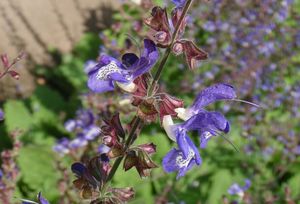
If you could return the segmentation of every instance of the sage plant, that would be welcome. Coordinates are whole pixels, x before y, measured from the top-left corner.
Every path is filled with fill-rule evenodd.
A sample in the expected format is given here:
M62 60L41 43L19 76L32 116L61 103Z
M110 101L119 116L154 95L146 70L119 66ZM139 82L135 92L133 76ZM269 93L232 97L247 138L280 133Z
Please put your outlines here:
M179 147L170 150L161 162L166 173L177 172L177 179L183 176L195 165L201 165L200 151L192 138L187 133L193 131L199 132L200 147L205 148L208 141L214 136L227 133L231 130L229 123L222 113L214 111L208 111L203 108L216 101L223 100L235 100L236 96L235 90L231 85L221 83L210 86L199 93L191 107L185 108L182 100L162 91L159 85L159 81L170 55L184 55L187 66L190 70L197 69L199 62L208 59L208 54L197 46L192 40L183 38L187 22L188 12L194 0L172 1L175 5L169 18L166 8L155 6L152 10L150 16L144 19L144 24L150 28L143 42L143 48L138 55L129 51L117 59L107 54L101 54L96 64L85 69L88 76L88 86L91 91L100 94L118 89L131 97L131 103L135 108L136 113L129 124L122 124L122 115L117 112L111 117L102 119L104 123L99 130L101 142L97 154L87 159L83 159L74 163L70 168L77 178L73 183L80 193L81 198L90 200L90 204L111 203L125 203L134 197L134 189L130 187L111 186L112 179L116 179L115 174L121 163L125 171L135 168L141 177L148 177L152 169L158 167L154 162L151 157L156 151L156 144L150 143L135 145L144 126L159 120L161 125L165 130L170 139L176 143ZM64 142L55 148L62 152L68 152L64 147ZM76 126L76 122L72 121L65 126L71 130ZM184 122L174 124L173 119L182 119ZM153 76L151 69L157 66ZM164 52L160 58L160 49Z

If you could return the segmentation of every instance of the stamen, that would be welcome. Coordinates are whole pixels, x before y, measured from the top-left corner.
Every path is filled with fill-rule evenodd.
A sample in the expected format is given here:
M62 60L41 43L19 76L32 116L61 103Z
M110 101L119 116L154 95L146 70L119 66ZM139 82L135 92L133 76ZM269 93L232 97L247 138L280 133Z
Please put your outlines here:
M248 101L247 101L239 99L230 99L228 100L235 101L245 103L253 106L259 108L264 108L259 105Z
M223 133L218 133L218 135L219 135L223 138L230 144L231 144L231 146L236 150L234 151L239 152L239 148L235 146L231 140L225 137Z

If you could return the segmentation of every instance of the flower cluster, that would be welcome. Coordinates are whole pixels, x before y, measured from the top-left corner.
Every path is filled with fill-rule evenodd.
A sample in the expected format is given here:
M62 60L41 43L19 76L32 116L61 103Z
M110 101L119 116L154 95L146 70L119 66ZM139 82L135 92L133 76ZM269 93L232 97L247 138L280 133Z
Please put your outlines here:
M9 62L9 59L7 54L1 54L0 57L3 68L3 71L0 71L0 79L6 75L8 74L9 75L13 78L15 79L19 79L19 73L16 71L11 69L14 65L24 57L25 53L23 52L22 52L11 62Z
M64 138L60 139L57 143L52 149L62 155L70 153L70 151L86 146L89 142L94 140L100 135L101 131L101 130L97 125L97 118L91 110L84 110L82 109L77 111L77 117L74 119L69 120L65 122L65 129L69 132L75 132L76 134L76 138L71 140L67 139L69 138Z
M129 187L123 188L115 188L110 186L110 182L122 161L124 170L135 168L141 177L146 177L150 175L150 170L157 167L151 157L156 151L156 145L152 143L134 145L144 125L159 120L161 125L165 130L170 139L177 143L178 148L171 149L164 158L162 163L165 171L169 173L174 171L178 172L177 178L185 175L187 171L195 165L200 165L202 161L199 151L192 138L188 136L188 132L195 131L199 132L200 148L205 148L208 141L214 136L229 132L230 128L228 120L219 112L205 110L206 106L216 101L227 100L235 100L236 92L233 87L227 84L216 84L205 89L198 94L193 104L185 109L183 101L165 92L159 85L158 81L170 54L180 55L184 53L189 69L195 69L199 62L208 58L208 54L196 46L195 42L184 38L185 28L187 24L187 12L192 2L191 0L186 1L174 1L176 7L172 10L170 20L167 14L167 9L156 6L152 9L150 17L144 19L144 24L150 28L143 40L143 49L139 48L141 54L137 55L133 52L126 52L120 58L108 55L101 52L97 62L93 61L86 64L85 71L88 76L87 86L93 93L103 93L115 90L117 87L124 93L131 97L131 103L135 108L136 114L129 124L125 126L121 116L118 112L108 119L103 119L100 136L101 140L97 156L85 158L73 164L71 168L77 179L72 183L80 192L81 197L85 199L91 199L91 203L124 203L133 197L134 193L133 189ZM74 130L78 125L78 119L66 122L66 129ZM152 77L151 70L160 59L159 48L165 51L155 73ZM182 119L184 122L174 124L173 118ZM63 149L65 144L61 143L58 149ZM80 130L85 129L79 121ZM80 145L85 143L81 140Z
M185 30L187 18L185 15L184 19L180 23L178 23L181 17L182 11L182 2L176 3L177 7L172 10L171 19L168 18L166 9L157 6L152 9L151 16L145 19L144 23L151 28L151 29L148 35L152 40L156 42L158 47L162 47L163 48L167 47L171 45L172 51L175 55L179 55L184 53L187 62L190 69L193 69L197 67L197 62L204 60L208 58L208 54L196 46L191 40L187 40L182 38ZM178 33L175 34L175 38L172 36L175 32L176 26L178 26L177 30Z

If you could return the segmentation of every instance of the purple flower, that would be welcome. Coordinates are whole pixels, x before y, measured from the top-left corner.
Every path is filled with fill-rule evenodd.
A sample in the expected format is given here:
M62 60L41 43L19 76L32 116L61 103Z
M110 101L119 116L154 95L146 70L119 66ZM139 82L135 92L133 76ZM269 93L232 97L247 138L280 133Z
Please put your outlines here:
M169 152L167 154L163 159L163 162L162 162L164 170L169 173L171 172L178 171L177 178L177 179L185 175L187 171L191 169L195 164L200 165L202 161L199 153L196 147L190 139L189 137L186 137L182 139L181 138L180 145L186 148L183 149L187 151L184 151L184 152L178 149L174 148Z
M133 53L127 53L122 56L122 63L116 59L106 55L101 56L99 62L88 74L89 77L88 82L88 87L94 92L100 93L114 90L115 87L114 82L116 82L120 87L126 91L130 91L135 88L131 86L135 85L132 83L134 79L143 74L147 72L154 66L158 59L159 55L158 51L153 41L146 39L144 41L144 50L140 58Z
M76 128L80 128L82 129L87 128L92 125L93 125L95 121L95 117L91 110L87 110L81 109L76 112L76 117L75 119L71 119L67 121L66 121L64 125L66 130L69 132L73 132Z
M94 67L95 65L96 67L97 61L91 60L89 60L85 62L84 67L84 71L85 73L89 73Z
M4 113L2 109L0 107L0 121L4 120Z
M68 132L72 132L76 133L76 137L72 140L65 138L60 139L57 143L52 149L62 155L67 154L71 151L70 150L79 148L84 146L88 144L88 142L93 140L100 135L101 131L99 127L95 125L96 123L96 118L92 111L80 109L81 110L78 110L76 114L76 118L74 119L69 120L64 124L65 128Z
M102 130L98 127L94 125L93 125L89 126L90 127L84 129L83 132L84 138L87 140L93 140L98 136L100 135L101 131Z
M76 122L76 120L72 120L74 119L70 120L69 120L64 123L64 126L67 131L70 132L74 131L77 125Z
M76 112L76 123L78 127L84 128L89 126L93 124L94 124L96 118L95 117L92 111L91 110L87 110L81 109Z
M181 8L184 7L186 0L171 0L173 4L175 4L177 8Z
M174 109L178 114L177 116L186 121L179 124L174 124L171 115L164 116L163 121L163 126L167 134L172 140L177 142L179 149L172 149L165 157L163 161L163 166L166 172L179 171L177 178L178 178L184 175L186 171L190 169L194 164L201 165L201 159L198 150L187 134L188 131L198 131L200 138L200 147L204 148L207 142L211 137L220 133L221 132L228 133L230 128L229 123L221 113L215 112L210 112L202 109L209 104L219 100L234 99L236 94L232 86L224 84L218 84L207 88L198 94L192 106L188 109L180 108Z
M177 116L186 121L178 125L172 125L172 121L170 124L170 119L166 118L165 121L165 129L167 129L168 136L173 140L177 137L174 133L174 129L179 128L185 129L187 131L193 130L197 130L200 136L201 143L200 147L204 148L207 142L212 136L217 135L220 131L225 133L229 132L230 127L228 122L224 116L220 113L216 112L210 112L205 110L204 107L216 101L223 100L230 100L236 98L236 94L234 89L232 86L225 84L216 84L205 89L198 94L192 106L186 109L182 108L179 108L175 110L178 114Z
M69 153L69 143L70 143L69 139L65 138L63 138L59 140L55 146L53 146L53 150L58 153L62 155Z
M86 146L88 143L88 141L86 139L83 134L79 134L75 139L71 140L69 144L69 148L74 149Z
M243 197L245 191L249 189L251 185L251 181L249 179L245 179L245 185L241 187L239 184L235 183L230 186L228 190L228 193L231 195L237 195L241 197Z

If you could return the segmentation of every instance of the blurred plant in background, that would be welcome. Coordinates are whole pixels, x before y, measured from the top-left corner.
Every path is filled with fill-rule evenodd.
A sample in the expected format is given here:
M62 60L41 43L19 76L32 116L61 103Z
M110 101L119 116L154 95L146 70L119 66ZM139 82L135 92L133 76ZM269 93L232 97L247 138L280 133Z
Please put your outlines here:
M149 179L141 180L137 177L141 171L130 170L125 173L120 168L111 183L115 187L137 186L134 199L130 203L278 203L297 203L300 199L299 151L300 146L298 125L300 117L299 102L300 93L299 74L299 57L300 33L299 24L300 0L228 1L211 0L195 2L190 10L191 14L186 20L186 31L182 39L195 39L194 44L200 45L211 56L199 68L190 73L182 68L187 66L183 55L170 55L160 83L160 92L166 92L184 100L187 108L193 104L194 94L213 83L220 82L230 83L235 86L239 98L260 104L263 108L259 109L232 101L219 102L209 105L207 110L221 110L232 125L228 138L239 148L237 153L223 137L217 137L210 141L207 148L201 149L202 167L191 169L181 180L176 180L176 174L165 174L161 168L154 168ZM123 1L121 8L113 14L115 22L112 27L102 31L98 34L86 34L70 54L57 56L54 67L37 66L35 71L38 87L30 98L23 100L8 100L0 105L0 131L1 139L0 148L1 152L14 151L15 140L8 135L17 129L23 130L18 137L22 142L22 147L18 149L18 157L12 157L15 174L15 182L10 186L6 181L10 174L5 172L7 168L2 168L0 183L6 182L2 197L12 199L14 203L20 203L19 198L34 198L39 190L52 203L81 203L72 182L74 177L69 166L75 161L82 161L79 165L81 169L89 168L97 160L87 161L95 154L99 155L98 159L105 160L108 146L99 145L104 142L109 145L110 137L99 136L97 127L108 132L111 128L109 119L115 116L116 111L120 112L121 124L129 124L134 115L135 108L131 106L131 98L129 94L117 94L123 92L118 88L112 93L98 94L89 93L86 85L87 75L97 62L97 57L104 53L118 59L127 52L139 53L138 44L147 36L154 40L162 40L165 34L161 32L153 37L143 23L144 19L148 18L154 5L167 6L168 14L174 8L171 2L152 2L143 0L139 3ZM137 149L129 155L135 156L141 145L155 143L157 152L151 156L154 163L159 164L163 158L174 146L165 136L159 125L152 123L141 132L136 145ZM127 195L130 199L133 193L131 188L108 190L110 194ZM251 186L243 187L244 178L251 180ZM200 143L200 139L192 133L193 142ZM124 133L130 132L130 127L124 126ZM90 190L79 188L89 195ZM79 172L75 172L79 179L83 175ZM137 96L144 96L142 92L136 92ZM5 166L5 159L1 158L1 164Z

